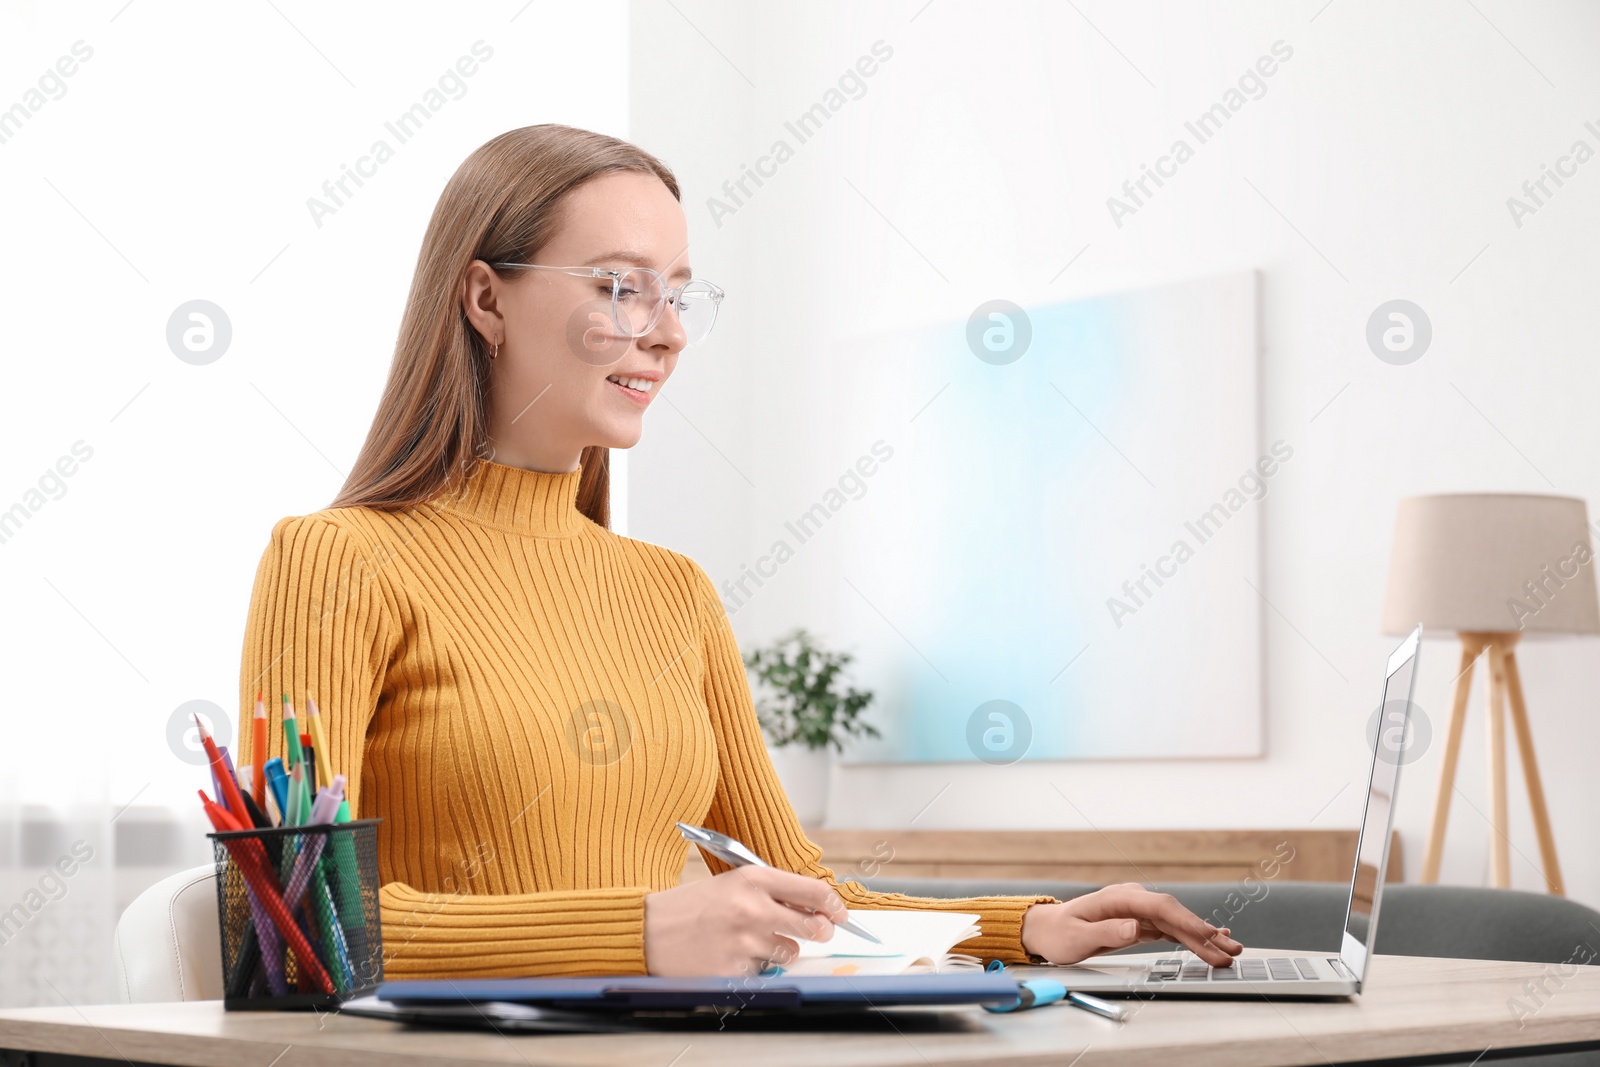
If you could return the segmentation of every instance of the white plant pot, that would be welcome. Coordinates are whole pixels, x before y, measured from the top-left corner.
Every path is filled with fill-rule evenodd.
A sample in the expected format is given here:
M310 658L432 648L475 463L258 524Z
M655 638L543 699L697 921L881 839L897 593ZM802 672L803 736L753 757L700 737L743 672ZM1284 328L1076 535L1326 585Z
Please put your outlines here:
M829 749L814 750L801 745L794 744L769 749L774 766L785 792L801 823L808 827L820 826L825 820L833 759Z

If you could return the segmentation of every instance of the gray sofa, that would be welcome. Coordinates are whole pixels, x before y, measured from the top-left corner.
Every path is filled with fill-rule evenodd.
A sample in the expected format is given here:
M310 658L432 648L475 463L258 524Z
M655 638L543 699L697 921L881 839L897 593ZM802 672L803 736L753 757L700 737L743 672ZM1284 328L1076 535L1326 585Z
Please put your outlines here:
M1600 953L1600 912L1566 899L1525 892L1464 887L1390 884L1383 891L1376 950L1382 954L1523 961L1558 964L1570 961L1581 946ZM1345 883L1261 882L1251 889L1252 900L1238 883L1182 883L1156 886L1207 920L1230 927L1234 937L1245 945L1337 952L1350 888ZM981 881L880 877L861 881L871 889L932 897L1048 894L1064 901L1100 887L1086 884L1019 881ZM1600 1052L1588 1051L1494 1061L1543 1067L1595 1067L1600 1064ZM1157 943L1126 950L1142 952L1175 947Z
M1376 951L1384 954L1560 963L1571 959L1576 948L1586 942L1600 952L1600 912L1566 899L1525 892L1464 887L1389 884L1383 894ZM1247 945L1338 951L1349 887L1344 883L1256 882L1253 901L1237 883L1177 883L1158 886L1203 918L1231 928L1236 939ZM936 897L1046 893L1064 901L1100 887L1079 883L879 878L862 880L871 889ZM1132 951L1152 951L1161 945L1144 945Z

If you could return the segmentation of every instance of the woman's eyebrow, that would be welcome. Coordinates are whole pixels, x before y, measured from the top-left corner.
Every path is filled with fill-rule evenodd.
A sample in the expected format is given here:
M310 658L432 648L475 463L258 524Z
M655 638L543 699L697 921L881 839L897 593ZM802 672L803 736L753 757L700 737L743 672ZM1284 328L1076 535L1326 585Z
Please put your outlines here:
M613 262L620 261L644 267L655 269L649 258L634 250L615 250L594 257L583 265L588 266L598 265L608 261ZM685 262L667 276L674 279L692 277L692 271L689 265Z

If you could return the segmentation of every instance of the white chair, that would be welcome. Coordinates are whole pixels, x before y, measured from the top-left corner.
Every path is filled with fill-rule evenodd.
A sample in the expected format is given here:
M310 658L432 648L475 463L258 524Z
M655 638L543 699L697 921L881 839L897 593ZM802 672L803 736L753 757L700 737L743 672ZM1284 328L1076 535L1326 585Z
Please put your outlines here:
M142 1003L222 999L223 987L215 866L208 864L171 875L142 892L120 917L113 938L113 990L120 1003Z

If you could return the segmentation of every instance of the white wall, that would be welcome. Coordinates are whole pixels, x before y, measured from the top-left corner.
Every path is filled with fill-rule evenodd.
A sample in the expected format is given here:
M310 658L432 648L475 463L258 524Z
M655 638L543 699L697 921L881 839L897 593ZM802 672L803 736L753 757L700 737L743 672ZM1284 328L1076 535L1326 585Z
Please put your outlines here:
M94 454L0 548L0 593L9 707L25 708L14 742L43 745L63 726L82 728L96 765L103 801L192 804L205 773L175 760L165 733L174 708L199 698L236 712L242 631L256 567L275 521L328 506L358 452L382 389L423 232L444 182L474 148L507 129L551 120L626 135L627 63L600 70L571 42L610 39L620 56L627 39L625 10L527 8L522 4L325 10L302 5L104 4L92 12L17 9L0 16L0 108L9 106L78 39L94 50L65 88L0 147L0 192L8 205L0 287L5 296L6 447L0 451L0 511L19 501L79 438ZM217 361L198 367L178 360L165 339L169 314L195 297L217 303L232 323L232 343ZM333 213L314 218L307 204L383 139L394 151ZM46 801L58 792L62 761L44 757L3 776L19 800ZM426 124L402 143L385 126L437 87L443 75L454 76Z
M1367 750L1362 737L1391 640L1377 632L1395 504L1405 494L1478 489L1594 495L1600 488L1600 433L1594 423L1600 163L1590 163L1517 227L1505 201L1582 138L1593 148L1600 11L1578 4L1310 2L1201 5L910 2L736 7L683 0L633 6L631 136L675 167L686 192L696 270L730 290L714 342L687 355L632 458L631 532L693 554L717 580L734 577L869 444L832 436L829 346L838 339L894 325L963 320L978 303L1000 296L1022 305L1248 267L1264 272L1263 440L1289 440L1297 451L1264 500L1267 757L1213 762L842 765L833 776L829 824L877 827L1354 827ZM1590 640L1528 645L1520 659L1570 896L1600 906L1600 786L1593 776L1600 646ZM746 645L801 623L827 635L847 595L825 531L734 616ZM1118 228L1105 204L1281 39L1294 53L1159 192ZM716 224L704 201L770 148L879 39L893 57L735 213ZM1445 638L1425 645L1417 699L1435 729L1432 745L1408 771L1397 814L1412 879L1419 868L1457 649ZM1485 881L1488 831L1480 673L1445 857L1445 881ZM1410 367L1380 363L1363 339L1369 313L1394 297L1420 303L1434 324L1432 348ZM1523 785L1512 758L1513 884L1542 887ZM910 381L902 394L883 397L885 427L901 426L940 385ZM1131 442L1152 463L1182 442Z
M626 135L627 10L595 5L319 5L292 0L246 5L111 0L83 5L11 4L0 7L0 113L21 102L29 112L20 128L1 126L0 357L3 361L0 514L22 502L29 518L0 539L0 635L6 762L0 781L0 911L11 908L76 837L96 854L16 941L1 936L0 1005L109 1000L109 932L122 903L164 872L210 858L194 793L208 777L169 738L175 710L196 699L236 713L242 635L255 569L277 519L326 507L351 467L381 392L423 231L445 181L472 149L507 129L551 120ZM232 342L216 361L200 367L178 360L165 336L173 309L199 297L220 306L232 325ZM382 139L395 151L319 225L306 204ZM167 822L138 808L174 809L188 828L175 847L151 850L137 824ZM402 144L385 126L449 77L429 120ZM39 83L83 41L68 77Z

